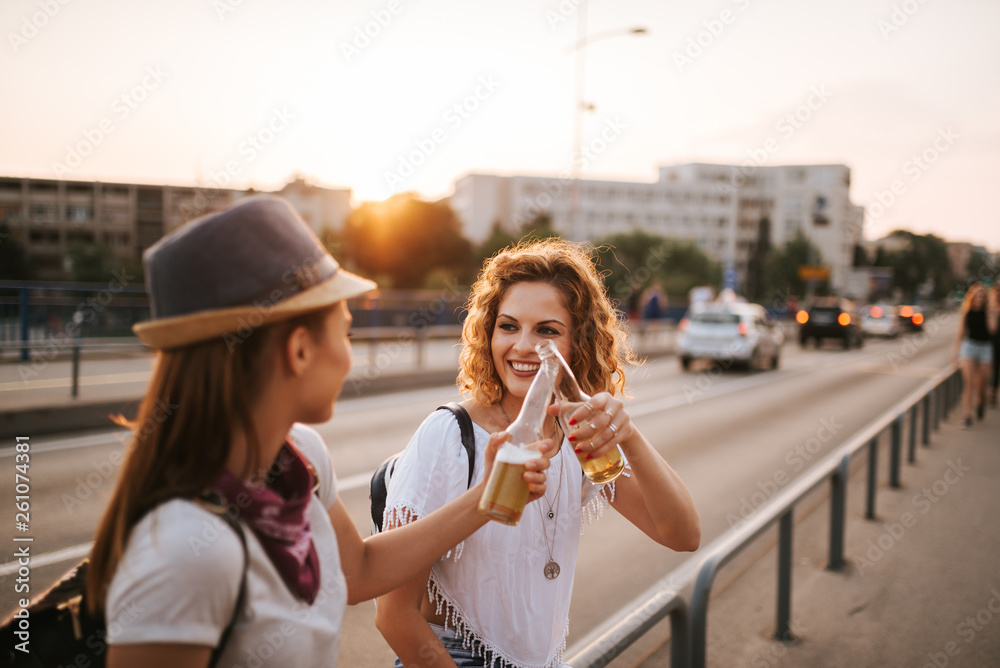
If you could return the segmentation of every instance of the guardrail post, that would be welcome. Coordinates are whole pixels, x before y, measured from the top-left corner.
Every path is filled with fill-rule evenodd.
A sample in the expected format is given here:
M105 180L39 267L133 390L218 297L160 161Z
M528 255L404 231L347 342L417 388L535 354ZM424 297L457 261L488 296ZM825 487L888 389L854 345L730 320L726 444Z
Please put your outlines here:
M898 489L900 485L901 434L904 415L900 414L892 424L891 431L890 472L890 486Z
M425 356L425 344L427 340L427 325L418 327L417 332L417 368L421 370L424 366Z
M781 516L779 530L778 594L777 609L777 618L775 638L786 643L793 640L791 629L792 548L793 526L793 512L791 508Z
M71 396L75 399L78 395L79 366L80 360L80 345L74 345L72 352L72 385Z
M702 565L695 580L691 595L691 668L705 668L706 664L707 625L708 603L715 572L715 560L710 557L709 561Z
M845 455L838 466L838 470L831 475L831 505L829 555L828 563L826 568L833 571L841 569L844 564L843 554L844 550L844 533L846 513L846 488L849 469L850 455Z
M20 301L20 337L24 345L21 350L21 362L29 362L29 349L28 344L30 332L29 331L29 308L28 291L26 287L21 287L19 291Z
M923 415L922 434L922 444L925 446L929 446L930 442L930 428L931 392L925 395L922 402L923 406L922 411Z
M868 473L866 512L866 519L876 519L875 512L875 502L877 482L878 441L878 435L869 442Z
M908 457L908 462L912 464L916 462L916 444L917 422L917 418L918 408L916 403L910 409L910 423L909 434Z
M931 402L934 406L934 410L932 414L934 417L934 431L937 431L940 426L941 414L941 404L944 403L941 399L941 386L939 385L932 390L930 395L934 397Z

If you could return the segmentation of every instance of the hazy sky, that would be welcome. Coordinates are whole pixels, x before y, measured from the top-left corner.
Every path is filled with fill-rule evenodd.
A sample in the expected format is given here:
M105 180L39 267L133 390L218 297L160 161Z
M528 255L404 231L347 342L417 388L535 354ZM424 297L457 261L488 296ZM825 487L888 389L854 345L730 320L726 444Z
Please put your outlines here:
M555 174L568 170L573 155L574 73L578 2L498 0L353 1L301 0L171 0L157 3L113 0L5 0L0 5L0 175L276 188L298 172L320 184L351 187L357 200L381 199L399 190L414 190L430 198L449 194L453 180L467 171ZM991 194L1000 183L1000 2L993 0L736 0L690 1L596 0L587 4L588 34L613 33L587 47L586 99L597 107L585 118L585 145L611 123L619 130L603 152L591 156L584 177L653 181L659 165L690 161L758 164L845 163L853 169L852 199L871 208L865 236L875 238L899 226L1000 249L1000 227ZM633 27L645 27L647 35L612 34Z

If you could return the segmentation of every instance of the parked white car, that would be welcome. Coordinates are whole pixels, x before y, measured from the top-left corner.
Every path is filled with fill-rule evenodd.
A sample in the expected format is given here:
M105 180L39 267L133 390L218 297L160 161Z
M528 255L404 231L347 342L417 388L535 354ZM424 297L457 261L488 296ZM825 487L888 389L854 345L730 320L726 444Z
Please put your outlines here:
M862 330L866 336L874 336L894 338L900 334L900 325L896 309L891 306L873 305L863 310L861 321Z
M682 368L687 370L694 359L707 359L725 368L736 366L746 368L762 366L773 369L778 367L785 334L780 324L771 319L764 308L758 304L732 303L723 305L709 304L693 313L688 313L679 325L680 332L677 343L677 351Z

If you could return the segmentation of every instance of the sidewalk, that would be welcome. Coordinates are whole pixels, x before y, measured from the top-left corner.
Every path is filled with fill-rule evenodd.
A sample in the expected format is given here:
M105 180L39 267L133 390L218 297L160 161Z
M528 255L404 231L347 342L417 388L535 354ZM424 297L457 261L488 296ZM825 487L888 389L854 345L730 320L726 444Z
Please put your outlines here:
M767 667L1000 666L1000 411L993 409L969 431L960 429L960 411L955 409L932 436L930 447L917 446L916 464L901 467L901 490L888 487L887 441L880 442L879 483L875 521L864 520L866 457L857 458L849 479L844 571L837 573L826 571L830 507L826 498L805 501L797 510L793 554L792 625L797 641L790 646L774 641L777 561L776 532L767 534L767 543L747 548L750 556L764 555L752 563L727 566L715 580L718 591L709 608L707 666L728 667L736 666ZM669 645L657 650L641 664L644 668L669 667Z

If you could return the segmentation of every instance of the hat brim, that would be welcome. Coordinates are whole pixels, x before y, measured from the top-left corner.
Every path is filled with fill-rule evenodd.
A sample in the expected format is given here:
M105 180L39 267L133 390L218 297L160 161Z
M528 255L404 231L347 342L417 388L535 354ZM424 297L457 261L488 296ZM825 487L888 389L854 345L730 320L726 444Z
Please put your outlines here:
M257 328L330 306L337 302L364 294L378 288L375 282L341 269L328 280L276 304L261 303L202 312L138 323L132 326L133 331L144 344L157 349L170 349L206 341L229 334L244 338Z

